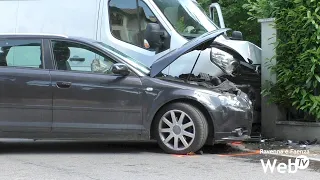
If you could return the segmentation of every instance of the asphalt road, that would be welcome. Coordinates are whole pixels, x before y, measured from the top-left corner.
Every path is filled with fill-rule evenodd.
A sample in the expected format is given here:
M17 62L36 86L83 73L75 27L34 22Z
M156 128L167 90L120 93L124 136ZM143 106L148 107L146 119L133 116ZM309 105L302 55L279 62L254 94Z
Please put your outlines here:
M296 174L264 173L259 159L277 158L282 162L288 162L286 158L280 159L274 156L256 155L236 156L241 153L227 146L205 147L202 154L186 156L171 155L165 154L160 150L156 143L151 142L129 143L106 143L96 142L92 143L84 142L33 142L7 141L0 143L0 180L8 179L12 180L19 179L45 180L49 179L66 180L73 180L124 179L139 179L143 180L170 179L179 180L194 179L243 180L256 180L273 179L282 180L309 179L307 180L319 179L320 171L320 162L311 162L309 168L305 170L299 170Z

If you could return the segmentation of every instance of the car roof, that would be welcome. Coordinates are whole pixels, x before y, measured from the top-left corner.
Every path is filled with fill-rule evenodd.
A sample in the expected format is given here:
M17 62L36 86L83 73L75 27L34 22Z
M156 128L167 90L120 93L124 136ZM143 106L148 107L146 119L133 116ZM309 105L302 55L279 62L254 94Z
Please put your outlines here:
M0 33L0 39L17 38L24 38L28 39L32 38L49 39L59 39L72 40L85 42L90 43L99 42L97 41L96 40L82 37L70 36L63 35L59 34L52 34L34 33Z
M0 33L0 38L68 38L68 36L56 34L42 34L38 33L40 34L26 33Z

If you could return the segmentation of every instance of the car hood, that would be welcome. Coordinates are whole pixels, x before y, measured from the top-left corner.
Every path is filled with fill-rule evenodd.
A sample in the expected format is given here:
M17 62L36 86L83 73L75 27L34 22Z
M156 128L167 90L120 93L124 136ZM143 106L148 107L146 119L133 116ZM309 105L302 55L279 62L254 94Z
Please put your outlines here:
M226 29L220 29L206 33L188 42L181 47L171 51L158 59L152 64L150 72L150 77L154 77L157 75L168 66L181 56L187 53L196 49L205 49L210 46L215 39L227 31L231 29L228 28L224 28Z

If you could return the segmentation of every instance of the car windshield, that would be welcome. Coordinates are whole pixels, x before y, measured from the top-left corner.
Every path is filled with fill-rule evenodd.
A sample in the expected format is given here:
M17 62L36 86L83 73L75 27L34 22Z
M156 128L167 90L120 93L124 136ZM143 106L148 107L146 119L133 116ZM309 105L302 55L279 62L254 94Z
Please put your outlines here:
M114 48L108 45L101 42L97 42L97 44L108 50L113 52L113 54L124 60L131 65L145 74L149 74L150 72L150 68L146 66L139 61L129 56Z
M166 17L178 33L185 37L189 39L197 37L207 32L216 30L218 28L211 19L207 16L205 12L198 3L191 0L154 0L155 3Z

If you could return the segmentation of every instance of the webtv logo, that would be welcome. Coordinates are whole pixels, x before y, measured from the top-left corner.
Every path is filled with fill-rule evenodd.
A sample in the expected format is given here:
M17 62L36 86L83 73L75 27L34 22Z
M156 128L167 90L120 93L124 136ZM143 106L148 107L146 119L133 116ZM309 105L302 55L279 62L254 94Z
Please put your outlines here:
M299 170L298 169L302 170L308 168L310 162L309 158L303 155L299 155L301 156L296 157L296 159L292 161L291 159L288 159L288 163L279 163L277 166L277 159L274 159L272 164L271 161L268 159L265 163L263 159L260 160L263 168L264 173L268 173L269 170L272 174L275 170L275 169L280 173L295 173Z

